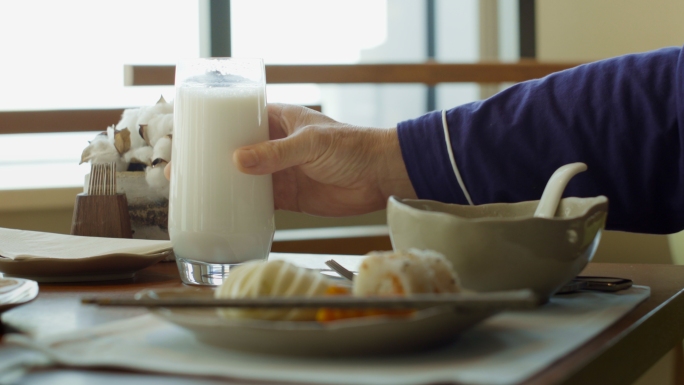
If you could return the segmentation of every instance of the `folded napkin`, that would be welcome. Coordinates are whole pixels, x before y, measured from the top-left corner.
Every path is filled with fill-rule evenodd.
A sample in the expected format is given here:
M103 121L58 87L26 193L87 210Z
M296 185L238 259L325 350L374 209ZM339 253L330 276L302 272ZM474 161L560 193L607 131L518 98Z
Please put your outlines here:
M27 360L14 360L7 373L32 365L41 366L49 363L80 367L114 367L161 373L224 377L234 379L297 383L395 385L449 383L474 384L514 384L525 380L583 344L619 319L650 295L649 287L635 286L619 293L584 292L555 297L547 304L533 311L503 313L487 320L467 332L445 348L398 357L354 358L299 358L249 354L202 344L196 340L191 332L150 315L146 315L64 334L31 338L24 335L7 335L0 356L17 357L17 352L8 350L23 347Z
M172 249L171 241L91 237L79 236L0 228L0 257L17 261L40 258L61 259L80 259L113 254L136 254L140 255L155 254Z

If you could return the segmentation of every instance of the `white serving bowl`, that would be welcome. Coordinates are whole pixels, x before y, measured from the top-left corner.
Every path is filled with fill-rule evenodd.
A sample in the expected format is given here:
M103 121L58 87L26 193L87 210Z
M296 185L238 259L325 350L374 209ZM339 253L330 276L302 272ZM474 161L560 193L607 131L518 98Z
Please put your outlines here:
M464 289L476 291L495 291L530 288L542 298L547 298L576 276L587 264L595 253L607 217L608 199L604 196L589 198L565 198L561 200L555 217L550 219L532 217L539 201L529 201L517 203L502 203L471 206L448 204L427 200L389 198L387 212L392 244L395 250L413 248L434 250L443 254L452 263Z

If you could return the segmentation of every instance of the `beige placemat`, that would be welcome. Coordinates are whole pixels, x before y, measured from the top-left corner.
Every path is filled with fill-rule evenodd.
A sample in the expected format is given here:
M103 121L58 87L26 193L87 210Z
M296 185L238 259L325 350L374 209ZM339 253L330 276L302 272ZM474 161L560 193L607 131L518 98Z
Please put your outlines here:
M79 259L112 254L153 254L171 249L171 241L92 237L78 236L22 230L0 228L0 257L19 261L37 258L70 259Z
M125 368L145 371L281 382L332 384L367 384L388 385L450 383L479 384L515 384L533 375L586 342L620 318L649 296L649 287L636 286L628 290L618 293L585 292L551 298L551 302L534 311L504 313L491 318L467 332L459 339L446 348L420 354L396 357L347 359L316 359L294 358L249 354L213 347L197 342L190 332L150 315L129 319L71 333L33 339L23 335L7 335L5 350L21 346L34 353L30 359L41 365L51 362L69 366L86 367L100 366ZM42 352L43 356L36 357L36 352Z

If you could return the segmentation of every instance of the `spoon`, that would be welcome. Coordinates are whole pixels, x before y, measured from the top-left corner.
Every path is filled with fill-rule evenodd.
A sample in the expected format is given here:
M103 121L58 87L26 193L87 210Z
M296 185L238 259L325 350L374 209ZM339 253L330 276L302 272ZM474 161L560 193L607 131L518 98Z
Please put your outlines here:
M560 200L569 180L577 174L586 170L587 168L586 163L578 162L565 165L557 169L549 179L543 192L541 199L535 212L533 217L544 218L554 218Z
M351 271L347 269L336 261L332 259L325 262L326 265L336 272L342 277L350 281L353 281L355 274Z

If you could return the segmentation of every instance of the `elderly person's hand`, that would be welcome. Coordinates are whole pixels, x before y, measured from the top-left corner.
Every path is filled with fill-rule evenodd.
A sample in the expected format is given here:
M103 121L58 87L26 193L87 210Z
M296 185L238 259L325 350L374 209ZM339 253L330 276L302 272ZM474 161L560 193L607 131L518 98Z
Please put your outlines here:
M239 148L233 155L233 161L240 171L250 174L259 175L273 173L275 208L324 216L341 216L362 214L385 208L387 199L391 194L407 198L416 197L402 159L396 128L386 129L358 127L341 123L313 110L298 106L278 104L269 104L268 109L269 115L270 141Z

